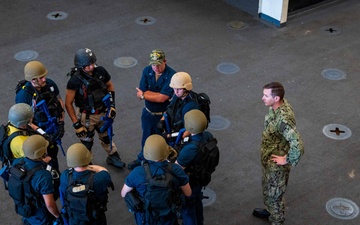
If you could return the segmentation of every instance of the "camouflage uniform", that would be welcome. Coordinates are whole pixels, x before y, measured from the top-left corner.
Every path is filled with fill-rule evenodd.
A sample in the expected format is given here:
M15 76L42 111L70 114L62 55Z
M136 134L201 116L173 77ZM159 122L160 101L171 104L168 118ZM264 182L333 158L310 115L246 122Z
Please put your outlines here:
M284 196L289 176L291 166L295 166L299 161L304 152L303 144L300 135L296 129L295 117L291 105L284 99L283 104L275 111L270 107L269 112L265 117L265 126L262 137L261 150L261 159L263 176L262 180L264 203L267 209L270 213L269 221L273 224L284 224L285 216ZM287 163L286 165L280 166L271 160L271 154L282 156L287 155L286 159Z

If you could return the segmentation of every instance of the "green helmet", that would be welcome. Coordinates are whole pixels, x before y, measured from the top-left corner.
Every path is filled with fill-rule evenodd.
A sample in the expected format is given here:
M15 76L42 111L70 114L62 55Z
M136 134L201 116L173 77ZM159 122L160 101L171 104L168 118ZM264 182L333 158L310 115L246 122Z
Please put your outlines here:
M36 134L28 137L24 142L22 147L25 155L27 158L34 159L39 159L43 157L46 154L49 143L43 136Z
M26 126L33 117L33 112L31 108L28 104L23 103L19 103L14 105L9 109L8 118L9 122L16 127Z
M43 77L43 76L47 75L48 72L44 65L40 62L38 61L31 61L27 63L24 68L25 80L30 81L35 78Z
M153 134L146 139L144 147L144 158L148 160L155 161L159 161L167 159L170 154L177 154L175 150L168 145L163 137L157 134Z
M184 115L184 125L187 131L194 134L203 132L207 127L208 123L207 119L204 113L201 111L197 109L195 109L188 112Z
M68 148L66 156L67 162L68 167L78 167L85 166L89 165L92 160L92 156L90 151L88 150L84 144L80 143L75 143Z
M192 81L191 77L188 73L184 72L176 72L172 77L170 83L170 87L173 88L183 88L189 91L192 90Z

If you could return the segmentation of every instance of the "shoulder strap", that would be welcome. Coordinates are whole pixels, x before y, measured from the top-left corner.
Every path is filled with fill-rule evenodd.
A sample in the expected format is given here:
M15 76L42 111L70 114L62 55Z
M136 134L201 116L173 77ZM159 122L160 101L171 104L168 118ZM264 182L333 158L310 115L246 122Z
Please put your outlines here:
M146 176L146 180L148 183L150 179L151 181L152 177L150 167L148 162L144 162L143 165L144 170L145 170Z
M27 170L27 174L24 180L27 181L29 181L34 174L38 171L42 169L43 169L43 167L39 165L40 166L35 167L28 171Z
M87 87L89 86L89 81L84 78L80 73L81 72L77 72L73 74Z
M73 173L74 169L72 168L68 169L70 170L68 176L68 186L72 185L75 182L79 181L86 176L86 174L78 178L79 179L74 180L73 175ZM94 176L95 172L91 171L90 172L89 176L85 183L86 184L88 184L90 189L93 190L93 184Z

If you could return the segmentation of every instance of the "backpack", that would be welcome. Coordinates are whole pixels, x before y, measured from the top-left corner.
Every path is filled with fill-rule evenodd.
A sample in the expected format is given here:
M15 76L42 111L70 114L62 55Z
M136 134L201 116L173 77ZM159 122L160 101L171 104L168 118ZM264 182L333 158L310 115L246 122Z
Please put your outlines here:
M2 125L4 124L0 125L0 159L2 162L2 167L6 166L10 166L13 160L14 159L10 148L10 144L12 140L16 137L20 135L27 136L29 135L27 131L23 130L13 132L9 137L8 134L9 127L8 129L8 124L4 125Z
M173 180L173 176L171 173L172 168L172 164L170 162L166 169L162 167L166 172L165 174L156 177L152 177L149 164L148 162L144 162L143 167L146 173L146 191L144 197L144 207L146 218L147 224L157 224L159 217L168 215L171 211L176 213L177 209L180 204L180 189L175 191Z
M212 173L215 171L216 167L219 163L220 154L219 149L217 145L217 138L211 138L207 139L205 143L194 141L198 147L198 154L196 163L186 168L190 177L190 181L194 182L202 186L207 186L210 182Z
M38 171L43 169L42 166L39 166L27 171L24 166L25 163L23 159L17 164L9 168L9 177L8 186L9 194L12 198L14 200L16 213L26 218L35 215L38 208L40 208L43 203L42 198L40 194L36 193L31 185L31 179L34 174Z
M192 92L194 94L190 97L196 101L198 105L200 110L204 113L209 123L211 122L210 119L210 103L211 103L210 99L208 95L204 93L200 93Z
M73 179L73 171L71 168L68 177L68 186L66 190L65 197L65 210L69 218L73 218L76 221L87 221L89 222L102 216L106 210L106 205L99 202L96 198L93 187L93 183L95 172L91 172L86 181L87 182L82 182L82 177L76 180Z

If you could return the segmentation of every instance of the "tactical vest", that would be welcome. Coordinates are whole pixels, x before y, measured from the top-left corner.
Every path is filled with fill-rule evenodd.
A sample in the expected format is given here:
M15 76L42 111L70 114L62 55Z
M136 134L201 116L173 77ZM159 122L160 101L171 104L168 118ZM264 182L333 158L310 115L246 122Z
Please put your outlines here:
M27 92L32 95L33 102L35 106L38 103L42 100L44 100L48 108L50 115L54 117L59 118L61 117L64 110L63 109L60 102L57 97L55 93L55 89L53 85L48 84L39 91L31 85L30 86L26 85L26 80L25 82L21 87L21 89L23 89ZM48 119L47 115L39 108L35 107L33 123L37 124L41 123L45 123L49 120Z
M190 91L188 95L188 96L185 97L185 99L177 98L174 104L169 105L166 112L169 118L169 123L171 127L171 133L176 132L177 132L182 128L184 128L184 122L182 118L182 110L183 108L188 102L195 101L192 96L192 91Z
M90 113L94 113L96 109L97 110L104 110L104 105L102 100L108 92L106 85L103 81L103 77L94 70L94 75L90 76L81 71L76 71L73 75L77 77L81 81L82 85L75 97L75 105L80 108L81 112L85 111Z

